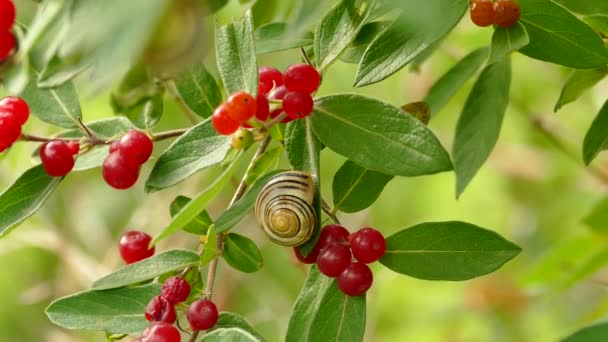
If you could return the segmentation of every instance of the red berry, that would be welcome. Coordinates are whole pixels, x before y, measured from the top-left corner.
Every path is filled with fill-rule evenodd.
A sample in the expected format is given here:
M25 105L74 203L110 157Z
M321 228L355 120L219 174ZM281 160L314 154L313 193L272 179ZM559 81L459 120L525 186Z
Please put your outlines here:
M338 277L351 262L352 256L350 249L343 244L334 242L321 250L317 260L317 265L321 273L329 277Z
M143 231L131 230L123 234L119 242L119 251L122 258L126 264L134 263L152 256L155 252L155 248L148 249L149 244L153 238Z
M278 70L274 68L264 66L259 68L258 72L259 76L258 94L265 95L274 88L283 85L283 74Z
M153 322L161 322L174 323L176 319L176 312L174 307L172 303L162 296L157 296L152 298L148 304L145 311L145 317L148 321Z
M289 91L285 96L283 100L283 109L290 118L296 119L305 117L312 113L313 107L314 105L313 100L310 94L301 92L293 91Z
M191 328L196 331L199 330L206 330L211 328L217 323L218 317L218 312L217 308L215 304L209 300L205 299L200 299L190 304L187 311L187 318L189 322Z
M79 142L74 140L73 141L69 141L66 143L70 152L73 156L78 154L80 150Z
M481 27L486 27L491 25L495 23L495 18L494 3L490 0L474 0L471 5L470 14L471 19L474 24Z
M320 234L317 244L321 250L322 249L334 242L345 244L349 235L348 230L344 226L337 224L330 224L323 227Z
M181 342L181 337L179 331L176 327L169 323L165 322L156 322L152 324L145 330L140 338L140 342Z
M272 99L279 100L283 100L285 96L289 91L284 85L276 88L271 92L269 98Z
M264 122L268 119L270 112L269 103L267 98L263 95L258 94L256 101L257 104L256 113L255 115L258 121Z
M307 64L296 64L288 67L284 74L284 86L291 91L298 91L308 93L312 93L316 91L320 84L320 75L315 68Z
M110 145L109 150L109 152L112 153L118 150L119 146L119 141L115 141Z
M123 190L132 187L137 181L139 174L140 167L123 157L119 150L112 153L104 160L102 168L102 175L107 184L116 189Z
M26 101L18 97L13 96L9 96L0 100L0 110L8 112L13 114L22 126L26 123L28 119L30 114L30 110L28 105Z
M165 281L162 287L162 296L167 299L170 303L174 304L185 301L188 297L191 291L191 287L189 283L184 278L176 276L172 276Z
M369 228L364 228L352 234L349 240L354 257L359 261L365 263L371 263L380 259L384 254L386 250L386 242L382 234L377 230L367 227Z
M21 134L21 126L14 114L8 112L0 111L0 149L5 149L12 145L19 138Z
M354 262L347 266L345 270L341 273L337 279L338 286L343 293L350 296L359 296L366 292L371 286L373 282L373 275L368 266L360 262Z
M235 121L241 123L245 122L249 120L254 117L256 113L257 107L256 99L246 92L241 91L231 95L226 102L228 106L228 115Z
M153 141L144 133L137 130L130 130L119 140L118 149L125 160L137 165L143 165L150 157L153 150Z
M315 246L308 256L304 257L301 253L299 249L299 247L294 247L294 253L297 259L301 262L305 264L311 264L315 263L319 254L319 249Z
M72 151L65 141L59 140L54 140L49 142L44 143L40 149L39 153L44 169L50 176L59 177L67 175L74 167L75 163Z
M16 40L13 34L9 31L0 31L0 62L8 58L11 52L15 46L16 44Z
M216 108L212 116L212 123L217 132L222 135L230 135L234 133L239 127L239 122L233 120L229 115L229 106L225 103Z
M14 24L16 16L16 10L14 4L12 0L0 0L0 31L8 31Z
M497 0L494 4L495 20L495 24L500 27L507 28L512 26L516 24L520 17L521 13L520 7L516 1L512 0Z

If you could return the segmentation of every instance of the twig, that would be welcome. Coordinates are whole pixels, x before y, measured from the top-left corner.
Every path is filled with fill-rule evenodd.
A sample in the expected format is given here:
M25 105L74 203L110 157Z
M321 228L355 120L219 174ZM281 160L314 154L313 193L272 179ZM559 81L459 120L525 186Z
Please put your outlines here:
M82 121L82 118L79 117L78 120L79 125L87 137L92 138L96 138L96 137Z
M281 121L287 117L287 114L283 112L271 120L272 121L267 122L261 130L262 131L267 131L276 124L280 123Z
M304 48L302 47L301 46L300 50L303 57L307 63L308 64L312 66L313 66L313 65L306 52Z
M174 129L176 130L171 130L158 133L155 134L152 140L154 141L158 141L172 138L177 137L183 135L186 131L187 133L188 129Z
M336 208L332 209L330 205L326 201L325 199L322 199L322 201L321 205L322 209L335 223L340 224L341 224L340 220L339 219L336 215Z
M96 137L95 136L82 138L74 138L52 137L45 137L24 133L22 133L18 141L35 142L47 142L55 140L60 140L68 142L71 141L79 141L83 140L83 142L91 146L103 145L107 145L113 142L111 139L107 140ZM180 136L185 133L188 129L176 129L158 133L153 136L152 141L159 141L176 137Z
M192 124L197 124L198 120L195 114L190 108L184 101L179 92L173 80L168 80L164 82L165 87L174 100L188 119Z

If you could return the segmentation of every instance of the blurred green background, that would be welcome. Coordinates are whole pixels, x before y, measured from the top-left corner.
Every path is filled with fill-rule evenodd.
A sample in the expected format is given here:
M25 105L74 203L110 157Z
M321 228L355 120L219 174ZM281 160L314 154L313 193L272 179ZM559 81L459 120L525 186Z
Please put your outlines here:
M454 194L455 181L452 173L416 178L393 179L371 209L352 215L339 215L350 230L371 225L387 234L424 221L462 220L495 230L524 248L522 254L494 274L465 282L429 282L401 276L377 264L373 267L375 282L368 295L366 341L554 341L608 314L608 272L600 271L578 282L569 282L570 277L589 260L608 251L606 236L588 229L581 220L607 191L607 184L585 170L580 155L582 137L608 94L608 82L604 81L577 101L554 114L553 107L570 70L515 54L513 61L512 99L506 115L501 137L490 159L458 201ZM127 229L139 229L157 234L169 220L169 203L178 195L194 195L217 175L217 170L205 171L171 189L145 196L143 182L153 162L148 163L137 186L128 191L114 191L103 182L100 169L71 174L38 213L0 242L0 341L104 341L104 334L68 331L52 326L43 312L52 299L89 288L93 280L121 266L116 246L118 237ZM240 224L237 231L255 240L262 250L266 265L258 274L240 274L221 261L215 298L220 309L242 314L271 341L282 341L292 306L306 275L306 268L296 262L291 250L269 243L257 228L252 216ZM357 66L338 62L328 70L319 94L353 91L382 99L395 105L422 100L433 82L469 51L489 44L493 30L474 27L466 16L432 57L417 70L407 68L381 83L360 89L351 88ZM20 143L0 157L0 184L3 189L33 164L30 156L36 146L31 143ZM457 118L472 84L472 79L440 113L434 113L430 125L445 146L450 147ZM108 93L93 97L81 97L86 122L113 115ZM331 178L345 159L325 149L322 156L323 194L331 198ZM164 115L157 130L187 127L190 123L168 96ZM272 65L281 69L300 60L297 51L260 56L259 65ZM180 232L159 245L156 250L179 247L196 248L198 237ZM576 155L576 161L552 144L533 121L538 120L564 142L565 148ZM58 130L32 117L23 131L41 135L52 135ZM229 188L209 207L214 218L225 208L234 188ZM219 15L225 19L241 15L246 7L233 0ZM32 1L16 1L25 19L34 8ZM607 155L600 155L594 166L608 165ZM156 145L157 156L168 144ZM214 65L210 55L208 66Z

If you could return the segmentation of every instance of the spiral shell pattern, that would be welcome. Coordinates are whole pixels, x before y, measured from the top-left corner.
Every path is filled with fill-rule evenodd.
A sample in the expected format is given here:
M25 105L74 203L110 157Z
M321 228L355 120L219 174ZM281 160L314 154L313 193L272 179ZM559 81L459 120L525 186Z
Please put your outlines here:
M310 239L317 224L317 215L313 207L314 195L314 183L311 173L296 171L291 171L277 174L265 185L258 196L255 207L255 214L260 227L269 238L276 243L286 246L295 246L300 245Z

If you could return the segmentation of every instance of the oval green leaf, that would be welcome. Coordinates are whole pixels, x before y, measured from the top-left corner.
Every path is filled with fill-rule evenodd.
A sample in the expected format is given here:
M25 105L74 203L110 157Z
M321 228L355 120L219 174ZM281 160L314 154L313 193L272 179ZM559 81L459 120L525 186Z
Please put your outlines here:
M334 208L343 212L352 213L365 209L372 205L380 195L384 188L394 177L385 174L365 169L351 161L346 161L340 169L334 175L332 187Z
M284 22L273 22L259 27L255 32L255 41L256 53L261 54L275 52L312 45L314 35L310 32L305 32L297 36L290 33L288 24Z
M234 233L230 233L224 237L224 247L222 255L226 262L234 268L242 272L251 273L259 271L263 265L263 258L259 249L255 243L247 237Z
M567 104L576 101L583 93L591 88L601 81L608 73L608 66L596 69L579 69L572 71L562 89L558 100L553 111L557 111Z
M187 232L198 235L205 235L213 222L207 211L203 210L189 223L185 225L182 229ZM178 196L173 201L170 206L170 214L172 218L192 200L190 198L183 196Z
M237 328L245 331L254 336L257 340L262 342L265 341L264 337L258 332L242 317L234 313L228 312L220 312L218 320L216 324L210 331L213 331L221 329L233 328Z
M606 101L602 108L593 121L585 136L583 147L583 159L586 164L588 164L603 150L608 149L608 132L605 127L608 127L608 101Z
M583 342L604 341L608 336L608 322L602 322L582 329L569 336L560 342Z
M65 83L58 88L44 89L38 88L35 78L32 78L20 95L28 104L30 108L30 113L41 120L54 125L67 128L74 128L79 127L79 121L82 117L80 103L74 85L70 82Z
M494 63L499 61L530 43L530 39L524 26L518 22L513 26L506 28L497 27L492 37L492 41L489 60L489 63Z
M282 154L285 148L281 145L276 147L269 149L253 161L251 166L248 171L248 174L245 180L247 185L251 185L262 176L270 170L275 169L278 165Z
M215 329L213 331L206 333L198 342L223 342L227 341L234 342L263 342L264 340L259 338L247 331L236 327L227 328Z
M222 102L222 98L220 90L215 79L202 62L182 74L175 80L175 84L180 96L189 108L196 114L204 118L210 117L215 109Z

